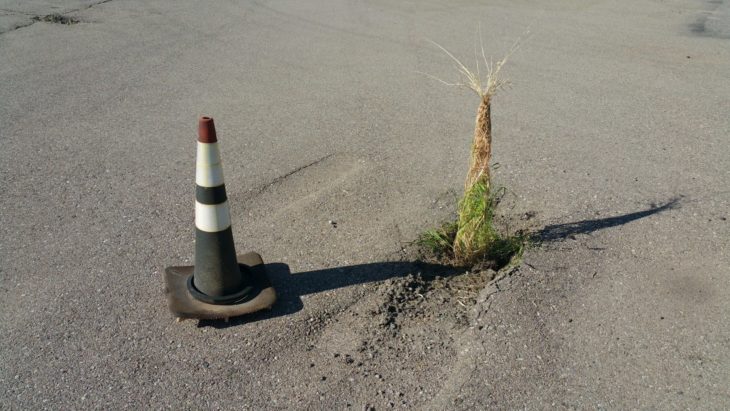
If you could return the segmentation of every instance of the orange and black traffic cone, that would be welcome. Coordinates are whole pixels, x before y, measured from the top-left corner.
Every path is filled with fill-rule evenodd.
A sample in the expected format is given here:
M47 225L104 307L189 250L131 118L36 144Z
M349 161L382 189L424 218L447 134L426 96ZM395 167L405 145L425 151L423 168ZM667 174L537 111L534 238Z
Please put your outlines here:
M196 188L195 221L196 231L195 266L169 267L165 270L166 291L170 309L178 319L191 318L212 319L233 317L272 307L276 299L276 293L270 283L261 257L255 253L236 255L231 225L230 212L224 182L219 148L213 118L203 116L199 122L196 164Z

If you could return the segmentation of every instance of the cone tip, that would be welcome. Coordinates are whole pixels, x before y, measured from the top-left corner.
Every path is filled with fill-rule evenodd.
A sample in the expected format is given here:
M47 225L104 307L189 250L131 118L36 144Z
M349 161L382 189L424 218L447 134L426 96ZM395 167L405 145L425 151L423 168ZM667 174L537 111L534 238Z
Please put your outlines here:
M199 119L198 141L202 143L213 143L217 142L217 137L215 129L214 121L212 117L204 116Z

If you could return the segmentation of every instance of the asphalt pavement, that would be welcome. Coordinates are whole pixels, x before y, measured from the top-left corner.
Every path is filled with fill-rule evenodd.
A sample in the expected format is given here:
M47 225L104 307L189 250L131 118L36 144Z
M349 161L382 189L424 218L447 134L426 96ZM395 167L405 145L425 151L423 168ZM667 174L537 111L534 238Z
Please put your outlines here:
M499 0L235 1L0 1L0 409L348 409L524 409L727 409L730 405L730 4L726 0L557 1ZM420 73L455 81L458 71L431 39L471 64L481 31L486 56L501 57L520 36L523 44L502 70L512 84L495 97L493 109L495 180L509 189L505 220L527 225L543 240L528 250L521 265L484 289L464 320L442 323L435 311L408 319L399 331L380 332L369 304L381 304L382 293L410 286L395 281L420 269L408 251L420 232L452 217L467 165L477 98L465 90L447 87ZM193 262L196 119L203 115L215 117L237 250L259 252L270 266L280 300L271 312L228 323L175 322L166 305L161 274L165 267Z

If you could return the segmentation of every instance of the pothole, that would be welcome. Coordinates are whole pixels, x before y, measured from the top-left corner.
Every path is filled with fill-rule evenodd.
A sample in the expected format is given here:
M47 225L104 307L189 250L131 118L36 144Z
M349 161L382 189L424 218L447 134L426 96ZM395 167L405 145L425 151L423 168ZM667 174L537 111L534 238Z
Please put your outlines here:
M35 21L52 23L57 24L69 25L76 24L80 22L78 19L60 14L56 13L43 16L35 16L31 18Z

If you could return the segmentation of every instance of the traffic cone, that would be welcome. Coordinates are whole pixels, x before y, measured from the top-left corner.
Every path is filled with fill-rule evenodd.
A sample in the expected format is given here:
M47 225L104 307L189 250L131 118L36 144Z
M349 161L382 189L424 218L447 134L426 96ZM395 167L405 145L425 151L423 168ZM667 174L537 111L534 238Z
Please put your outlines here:
M270 283L261 257L252 252L237 256L233 239L229 206L224 183L220 154L213 118L203 116L199 121L196 164L196 192L195 215L196 236L195 266L169 267L165 270L166 292L170 309L179 320L186 318L213 319L233 317L272 307L276 299L276 293Z

